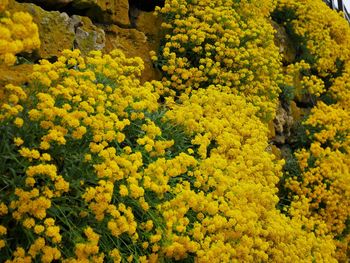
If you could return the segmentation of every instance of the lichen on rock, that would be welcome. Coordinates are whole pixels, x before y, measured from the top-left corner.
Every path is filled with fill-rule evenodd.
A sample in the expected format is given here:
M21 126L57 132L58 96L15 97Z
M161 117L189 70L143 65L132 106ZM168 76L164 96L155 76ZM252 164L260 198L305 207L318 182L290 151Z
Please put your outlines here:
M9 9L12 10L28 12L33 18L33 20L37 25L39 29L39 33L41 44L41 46L37 53L38 58L50 58L58 55L62 50L66 49L70 49L73 47L74 37L74 32L70 31L69 20L69 16L65 13L61 13L57 11L53 11L49 12L33 4L29 3L18 3L12 0L10 2Z
M104 30L94 25L91 20L87 17L78 16L74 14L70 19L70 24L75 33L74 48L80 49L83 55L87 55L90 51L95 50L102 50L105 45L105 34Z
M2 89L3 88L1 88L10 83L15 85L19 85L23 84L28 80L28 76L31 74L33 65L31 64L24 64L13 66L9 66L1 64L0 65L0 73L1 71L0 77L0 94Z
M280 104L277 109L276 112L276 117L274 120L274 129L276 133L276 135L274 139L273 139L276 143L280 144L284 144L286 141L287 137L289 137L291 133L290 133L292 125L293 125L293 118L290 113L290 106L286 109Z
M72 2L72 8L83 10L86 10L86 15L93 19L98 20L96 21L112 23L122 26L127 26L130 24L128 15L128 11L129 7L128 0L76 0Z
M155 45L148 41L147 36L142 32L136 29L124 29L119 27L115 25L105 27L106 39L106 44L104 50L107 53L114 49L119 49L123 51L127 57L141 57L144 62L144 69L141 76L141 82L159 79L159 72L154 68L149 52L154 49Z
M296 50L294 46L290 37L283 26L273 21L270 22L275 30L275 37L274 42L275 40L275 44L279 49L279 51L282 56L282 61L285 63L289 64L293 62L295 60L296 56Z
M103 30L94 25L88 17L73 15L71 18L66 12L52 11L47 11L38 6L31 3L18 3L12 0L11 0L10 9L24 11L30 13L33 18L33 21L38 25L41 44L41 46L36 55L36 59L46 59L59 56L64 49L79 48L84 55L93 50L100 50L104 48L105 42L105 35Z

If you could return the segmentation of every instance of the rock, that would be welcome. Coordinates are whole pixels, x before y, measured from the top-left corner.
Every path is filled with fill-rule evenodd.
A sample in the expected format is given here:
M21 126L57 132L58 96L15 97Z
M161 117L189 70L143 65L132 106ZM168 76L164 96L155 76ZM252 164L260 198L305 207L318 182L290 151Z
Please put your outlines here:
M164 39L163 36L161 29L161 23L162 23L161 19L153 14L153 12L140 12L137 18L136 25L137 29L145 34L147 38L147 41L150 46L153 50L157 51L160 45L161 38L162 39Z
M275 145L271 143L270 143L265 150L267 151L265 152L267 152L274 155L275 156L277 160L281 160L282 158L280 149Z
M293 158L293 153L290 147L286 145L283 145L280 149L281 158L285 159L285 160Z
M29 3L18 3L13 0L11 0L10 8L15 11L23 11L31 14L35 23L38 25L41 44L41 48L35 52L36 56L32 60L53 58L59 56L62 50L66 49L79 48L85 56L92 50L102 50L107 53L114 49L119 48L129 57L140 57L143 59L145 68L141 77L142 82L156 79L160 79L160 72L153 67L153 63L149 53L153 50L158 50L161 37L160 28L161 20L149 12L144 12L140 10L138 14L136 28L130 28L131 25L120 27L120 23L129 24L128 11L128 1L118 1L78 0L68 3L69 0L61 0L60 4L67 2L69 6L74 5L74 8L85 10L83 13L95 12L95 15L99 14L103 16L107 14L113 17L113 13L118 19L119 23L113 25L105 24L94 25L89 17L74 15L69 17L67 13L61 13L57 11L47 11L36 5ZM50 0L41 0L49 5Z
M141 12L141 10L132 5L130 5L129 8L128 12L129 16L130 24L132 28L136 28L137 26L137 20Z
M32 72L33 65L31 64L24 64L13 66L9 66L1 64L0 65L0 73L1 71L0 78L0 90L6 85L8 84L19 85L23 84L27 82L29 76Z
M105 45L105 33L102 29L95 26L88 17L84 17L73 15L70 19L70 25L75 32L74 44L74 48L80 49L83 55L87 55L90 51L95 50L102 50Z
M72 2L74 1L72 0L26 0L20 2L30 2L42 7L47 8L52 10L56 10L62 8L66 6Z
M291 134L291 129L293 125L293 118L290 114L290 109L287 110L283 108L281 104L280 104L277 109L276 113L276 117L274 120L274 126L276 134L275 139L274 137L273 141L279 144L284 144L286 140Z
M149 41L145 34L137 29L124 29L114 25L105 27L106 39L106 44L104 50L107 53L116 48L120 49L124 52L127 57L140 57L143 59L145 68L142 74L141 79L142 82L161 78L160 77L160 73L154 68L149 53L156 46L155 42Z
M62 50L67 49L71 49L73 46L75 34L70 28L69 20L69 16L65 13L61 13L56 11L49 12L44 10L38 6L33 4L23 3L17 3L13 1L10 1L9 9L12 11L20 11L27 12L33 17L33 21L38 25L41 44L41 46L38 52L38 58L49 58L57 56Z
M88 17L83 17L75 15L69 17L65 12L61 13L57 11L46 11L39 7L33 4L23 3L18 3L11 1L10 9L14 11L23 11L31 14L34 22L38 25L41 44L40 48L37 52L37 59L42 58L47 59L59 56L61 52L65 49L79 48L85 54L92 50L100 50L104 48L105 42L105 34L103 30L94 25Z
M274 122L273 120L272 120L268 122L268 138L271 139L275 137L276 135L275 127Z
M291 115L295 123L295 121L297 121L301 120L302 116L303 118L303 113L301 109L298 107L294 101L291 101L290 104Z
M272 154L274 154L276 158L276 159L281 160L282 158L281 150L275 145L272 144L271 146L271 150Z
M90 17L93 20L100 22L117 24L117 25L125 27L130 25L129 17L128 15L129 5L128 0L74 0L72 3L72 8L82 10L84 10L86 16Z
M129 15L128 17L129 4L129 0L23 0L20 2L30 2L42 7L45 9L60 11L61 9L66 10L70 14L77 14L90 17L94 21L104 23L113 23L125 27L130 26Z
M284 27L273 21L271 21L272 26L273 26L276 31L274 41L275 39L275 44L278 48L279 46L279 51L282 56L282 60L285 64L289 64L293 62L294 62L296 55L296 50L291 40Z

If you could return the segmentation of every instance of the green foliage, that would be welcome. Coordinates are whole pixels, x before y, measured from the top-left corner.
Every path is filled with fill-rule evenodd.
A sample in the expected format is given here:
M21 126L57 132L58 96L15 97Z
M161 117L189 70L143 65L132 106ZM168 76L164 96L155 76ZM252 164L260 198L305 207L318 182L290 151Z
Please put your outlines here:
M281 84L280 86L281 92L279 96L279 98L280 100L288 103L293 100L294 100L295 96L295 88L293 86L284 84Z

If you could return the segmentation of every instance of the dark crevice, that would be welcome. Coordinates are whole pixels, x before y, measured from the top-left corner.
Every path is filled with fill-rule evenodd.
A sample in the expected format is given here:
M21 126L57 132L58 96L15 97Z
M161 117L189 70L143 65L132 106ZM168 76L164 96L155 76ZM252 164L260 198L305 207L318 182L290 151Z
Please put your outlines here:
M22 3L31 3L36 5L47 11L60 11L64 6L64 4L57 3L53 4L51 2L51 4L47 2L38 0L17 0L17 2Z
M46 11L53 11L64 12L66 13L70 16L76 15L89 17L94 23L100 23L105 24L112 23L112 21L111 16L110 16L108 11L105 11L101 9L98 5L88 5L81 7L77 7L74 3L74 1L67 4L62 4L58 3L52 4L44 1L36 0L18 0L18 2L23 3L32 3L40 7Z
M131 7L139 9L141 11L147 12L151 12L155 10L156 6L163 7L165 2L165 0L142 0L144 1L136 0L129 0L129 7Z
M84 15L86 12L88 8L84 9L78 9L72 8L72 3L65 4L65 5L57 3L58 4L51 4L47 2L38 0L17 0L17 2L24 3L32 3L40 7L46 11L55 11L64 12L71 16L72 15Z
M309 109L313 108L316 104L316 99L312 97L311 99L310 97L304 100L305 101L294 100L296 104L296 105L298 108Z
M137 19L141 11L144 12L151 12L155 10L156 6L163 7L165 2L165 0L145 0L141 1L137 0L128 0L129 6L129 11L128 13L131 27L136 29L137 25Z
M18 2L25 3L32 3L38 6L47 11L53 11L64 12L71 16L76 15L89 17L93 23L98 24L114 24L121 28L127 29L130 28L136 28L137 19L141 11L142 12L151 12L155 10L156 6L163 7L165 0L145 0L141 1L137 0L129 0L129 9L128 16L129 14L130 25L122 24L112 21L111 13L110 15L108 11L103 10L97 5L93 5L77 6L73 1L69 3L59 3L59 1L54 2L37 0L18 0Z

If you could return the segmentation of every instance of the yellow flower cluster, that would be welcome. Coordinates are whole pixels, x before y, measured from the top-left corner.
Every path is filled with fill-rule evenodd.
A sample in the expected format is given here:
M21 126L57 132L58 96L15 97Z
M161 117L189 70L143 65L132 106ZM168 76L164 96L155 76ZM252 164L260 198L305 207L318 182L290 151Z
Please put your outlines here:
M30 84L25 88L7 84L0 106L0 199L0 260L6 262L142 262L192 261L199 262L336 262L345 258L350 238L346 231L349 214L349 115L348 111L350 66L346 62L339 78L332 75L339 72L339 61L346 61L345 56L333 61L326 51L312 46L322 37L300 22L308 15L300 10L300 3L310 4L311 15L320 4L313 5L310 1L234 0L168 0L157 12L164 17L163 27L167 29L165 42L158 57L154 53L152 57L165 74L162 82L141 83L138 78L143 68L142 59L125 57L121 51L115 50L106 56L97 50L82 58L79 50L65 50L55 63L44 60L34 66ZM288 66L284 84L298 86L298 92L319 96L327 90L338 102L331 105L319 101L306 122L312 140L310 149L300 149L296 154L301 170L301 178L294 177L287 180L286 187L292 192L288 218L277 209L279 184L283 163L268 151L268 131L265 122L274 116L281 78L280 58L273 41L273 30L268 20L277 3L277 9L290 8L297 10L299 19L292 23L296 33L310 40L307 47L317 60L316 65L307 59ZM339 33L343 23L339 22L330 39L347 39Z
M338 256L338 260L344 260L349 250L349 235L346 230L349 226L348 220L350 213L350 191L348 187L350 183L349 159L350 147L349 149L350 115L349 107L343 107L340 102L329 106L320 101L312 110L310 116L304 124L307 125L312 141L309 149L301 149L296 154L302 173L301 178L292 178L287 182L287 186L299 199L293 200L291 214L295 217L303 218L304 223L310 231L311 230L320 235L329 234L342 241L338 246L339 251Z
M268 0L260 1L236 1L228 0L202 1L168 0L163 7L156 12L164 19L163 27L166 31L165 42L161 48L158 58L154 52L151 54L156 63L164 73L165 77L163 79L164 89L162 93L176 95L179 91L189 93L192 89L205 88L210 85L220 85L230 87L232 93L244 95L248 101L259 107L259 116L267 120L273 119L279 90L277 82L280 72L280 62L278 50L274 44L274 31L267 18L273 9L275 1Z
M350 215L350 192L349 188L350 180L349 168L350 116L350 110L348 103L350 97L349 66L350 52L350 29L348 23L337 13L329 9L322 1L296 0L291 1L279 0L277 6L277 12L284 15L276 16L288 29L291 35L297 36L297 44L302 51L298 58L306 59L288 66L286 82L297 88L296 93L307 92L320 97L304 124L311 144L307 147L297 150L295 154L299 164L300 175L289 178L286 185L290 191L291 205L289 212L292 217L301 221L307 230L315 233L319 236L329 235L334 239L337 246L337 259L341 262L345 262L349 259L350 249L349 221Z
M302 101L304 95L314 95L318 97L325 92L325 85L323 79L311 73L311 65L303 60L300 61L293 63L289 65L285 68L284 82L283 83L292 87L294 87L294 95L298 101Z
M5 247L6 244L4 239L2 239L4 235L5 236L7 232L7 231L6 227L2 225L0 225L0 250L4 247ZM3 217L8 213L8 209L6 205L2 202L0 204L0 217Z
M15 86L11 84L8 84L3 88L2 92L2 96L0 97L1 101L0 120L3 120L12 116L16 116L23 110L23 106L20 104L27 98L27 94L23 91L21 87ZM17 143L20 144L20 138L17 138Z
M29 52L40 47L40 41L39 37L38 28L36 24L32 22L32 18L29 13L19 12L15 12L11 15L8 11L4 12L6 8L7 4L7 0L4 1L2 0L0 4L0 63L4 63L7 65L13 65L16 61L16 54L23 52Z
M323 1L299 0L277 0L277 10L284 13L282 21L290 29L291 33L303 38L302 43L303 55L307 60L307 62L311 63L313 68L317 69L319 76L325 77L332 73L336 73L338 70L337 62L349 60L349 48L343 49L350 42L349 27L347 21L338 13L329 9Z
M292 202L289 211L290 215L295 219L299 219L308 231L314 232L319 236L329 235L333 237L337 245L337 259L343 262L348 257L347 254L349 250L349 236L346 230L348 227L348 220L350 212L349 207L350 203L349 178L350 174L349 169L349 154L323 146L317 141L312 143L309 150L302 149L295 154L301 168L301 179L294 177L289 179L286 184L287 188L293 192Z
M4 100L1 106L1 120L16 130L16 136L11 140L17 148L18 158L27 160L28 164L22 184L13 189L14 200L7 204L3 204L13 219L22 222L23 227L32 231L32 235L37 235L39 244L25 244L33 260L40 255L41 260L47 262L60 258L66 251L59 251L50 258L47 258L48 245L52 244L55 249L69 237L69 231L62 231L63 224L73 224L72 218L59 225L45 223L50 219L59 217L55 211L62 209L59 205L74 192L81 193L76 196L87 205L79 207L79 217L94 220L101 226L105 226L104 243L110 235L116 240L125 235L130 236L132 244L140 240L139 236L143 231L143 224L135 219L135 209L147 212L151 205L146 201L145 192L152 191L160 196L169 191L168 179L187 172L187 166L194 164L193 157L182 154L172 160L166 150L174 145L174 140L167 140L163 137L161 128L152 119L158 108L158 95L153 92L153 84L147 83L141 86L136 78L143 68L140 58L128 59L118 50L104 56L99 52L93 52L85 60L78 50L64 52L54 64L42 60L39 65L35 65L30 88L25 92L19 87L6 85ZM91 260L103 262L104 254L99 254L98 238L93 238L91 225L85 232L89 243L80 242L74 243L75 251L68 247L64 249L73 252L76 256L67 258L68 262ZM79 147L83 150L79 156L80 167L87 166L89 170L75 178L66 166L75 151ZM163 179L156 177L152 172L154 168L163 169L156 164L164 163ZM34 127L37 137L28 139L26 131ZM144 158L151 162L144 172L140 169L144 164ZM147 222L153 223L149 214ZM157 158L156 163L152 163L153 158ZM110 251L104 248L106 255ZM127 252L123 250L123 259ZM147 227L148 232L153 228Z
M193 147L202 160L190 175L194 177L193 183L184 182L182 187L175 190L178 196L162 205L167 224L167 231L172 241L164 250L166 255L181 259L188 253L196 253L198 262L242 262L265 261L281 262L310 261L314 260L334 262L333 253L335 245L330 237L317 238L312 234L307 234L299 221L287 219L274 208L278 200L276 187L283 162L277 161L267 151L267 130L264 124L255 116L257 108L246 102L244 98L230 93L230 88L218 86L211 86L205 89L193 90L190 95L183 93L176 104L168 98L167 103L172 109L166 113L166 117L185 127L188 133L194 133L192 141ZM198 219L192 224L188 214Z
M159 95L154 91L162 89L162 84L154 82L141 85L137 78L142 68L141 59L128 59L117 49L107 56L95 51L84 59L78 50L66 51L53 63L43 60L34 69L29 86L24 90L11 84L6 87L5 100L1 105L1 134L5 147L1 147L1 168L0 181L7 191L1 193L1 216L5 223L1 229L1 257L9 263L19 261L106 262L158 262L164 260L182 260L192 258L198 262L309 261L314 260L332 262L335 247L332 238L318 237L304 231L299 221L288 219L275 208L278 199L276 186L283 163L267 152L267 129L256 115L258 108L247 102L245 98L231 93L230 87L214 86L182 94L176 104L171 97L166 99L167 110L158 104ZM23 121L18 126L18 117ZM18 240L12 236L22 236ZM179 133L179 127L185 128Z

